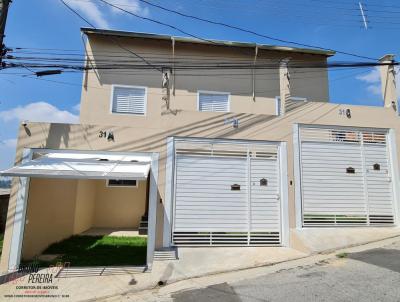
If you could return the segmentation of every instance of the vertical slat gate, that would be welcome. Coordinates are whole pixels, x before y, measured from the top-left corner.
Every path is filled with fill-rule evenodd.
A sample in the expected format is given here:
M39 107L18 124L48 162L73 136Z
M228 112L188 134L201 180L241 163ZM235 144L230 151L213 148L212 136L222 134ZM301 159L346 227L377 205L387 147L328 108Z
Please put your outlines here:
M280 211L277 150L277 145L259 146L255 147L247 144L231 144L181 142L176 148L175 187L175 204L173 230L173 244L181 246L221 246L280 245Z
M303 226L316 226L345 225L349 226L366 225L385 225L394 223L392 185L389 173L390 169L386 139L386 132L381 130L372 130L320 127L300 127L301 179Z

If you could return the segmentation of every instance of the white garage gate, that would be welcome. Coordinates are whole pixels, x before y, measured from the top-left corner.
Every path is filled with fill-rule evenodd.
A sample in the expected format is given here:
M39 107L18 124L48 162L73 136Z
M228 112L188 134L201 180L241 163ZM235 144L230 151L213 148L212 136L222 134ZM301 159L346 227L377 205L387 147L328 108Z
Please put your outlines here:
M374 226L394 224L394 202L393 185L391 171L391 162L388 149L388 134L386 130L329 127L315 126L301 126L299 130L299 141L301 181L302 215L302 226L325 226L340 225L355 226L359 225L363 226L367 225Z
M173 221L172 236L173 244L180 246L186 245L229 246L280 245L282 236L281 219L281 191L279 153L278 144L257 144L226 142L177 141L175 145L175 175Z

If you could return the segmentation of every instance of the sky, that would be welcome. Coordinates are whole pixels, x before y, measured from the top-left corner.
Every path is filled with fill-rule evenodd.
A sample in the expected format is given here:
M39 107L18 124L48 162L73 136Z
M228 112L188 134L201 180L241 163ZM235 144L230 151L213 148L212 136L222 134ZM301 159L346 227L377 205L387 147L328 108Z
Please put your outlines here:
M378 58L387 53L400 55L400 39L398 39L400 28L400 4L396 4L397 0L361 0L369 29L365 29L359 6L358 1L306 0L146 0L185 13L250 29L276 38L324 47L374 58ZM23 70L8 69L0 71L0 170L10 167L14 163L17 130L20 120L73 123L78 122L82 76L78 73L55 75L40 79L13 74ZM5 43L7 47L16 47L48 49L79 50L83 55L83 46L80 28L89 26L67 9L59 0L12 0L7 21ZM330 93L330 101L336 103L378 106L382 106L379 73L375 68L329 71ZM139 0L108 0L113 3L139 15L159 20L181 28L190 33L203 38L240 41L277 45L290 45L225 28L196 21L164 12ZM64 0L73 8L98 28L168 34L182 36L182 34L170 28L139 19L105 5L98 0ZM337 54L330 61L362 61L360 58ZM75 85L60 84L56 82L67 82Z

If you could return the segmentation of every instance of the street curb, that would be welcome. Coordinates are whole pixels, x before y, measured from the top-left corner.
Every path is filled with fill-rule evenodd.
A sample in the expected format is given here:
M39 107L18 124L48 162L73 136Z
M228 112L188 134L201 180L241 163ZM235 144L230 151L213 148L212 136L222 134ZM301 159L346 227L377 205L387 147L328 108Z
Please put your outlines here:
M284 264L289 264L292 262L296 262L307 259L318 258L310 262L318 263L318 262L330 259L336 259L337 253L347 252L351 253L352 252L347 250L350 250L359 248L372 249L377 247L367 247L370 245L386 246L400 239L400 235L395 235L380 240L370 241L358 244L354 244L338 248L308 254L305 256L290 259L272 263L263 263L255 266L230 270L217 271L215 272L185 278L185 277L167 280L164 286L159 286L156 281L152 284L145 287L125 291L116 295L111 295L85 300L80 300L83 302L102 301L106 301L113 298L126 296L130 294L143 293L157 289L161 289L171 285L186 281L199 279L207 277L214 277L219 275L236 273L260 269L261 268L267 268ZM285 269L296 268L294 267L302 266L297 264Z

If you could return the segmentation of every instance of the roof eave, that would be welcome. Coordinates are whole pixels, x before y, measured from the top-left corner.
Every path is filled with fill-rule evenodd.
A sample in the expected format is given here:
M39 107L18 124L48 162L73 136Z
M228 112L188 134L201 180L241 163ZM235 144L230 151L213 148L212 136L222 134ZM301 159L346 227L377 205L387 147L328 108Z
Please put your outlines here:
M208 45L227 46L239 47L248 48L256 47L256 46L260 49L275 51L289 52L302 53L326 56L329 57L335 55L336 51L304 48L296 48L285 46L278 46L272 45L251 43L231 41L213 40L206 41L194 38L183 37L148 33L134 32L111 30L100 29L86 28L81 28L81 31L85 34L93 34L115 36L135 38L142 38L164 40L169 40L173 39L178 42L204 44Z

